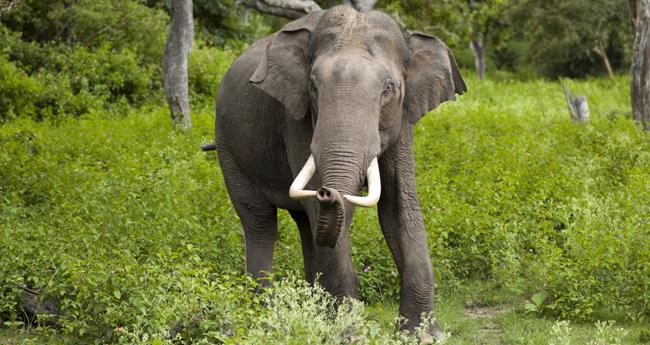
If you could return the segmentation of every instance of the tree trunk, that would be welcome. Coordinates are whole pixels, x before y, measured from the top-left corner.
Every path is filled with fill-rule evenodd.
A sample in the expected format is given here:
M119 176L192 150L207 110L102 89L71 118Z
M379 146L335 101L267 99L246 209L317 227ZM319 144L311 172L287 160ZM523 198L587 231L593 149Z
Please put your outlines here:
M640 0L629 0L629 5L631 18L631 22L633 27L634 33L637 29L640 24L640 13L641 7Z
M486 68L485 53L486 46L485 44L485 40L481 40L473 39L470 43L470 47L474 56L476 69L479 80L483 80Z
M635 120L643 124L644 129L650 129L650 0L642 0L641 4L639 25L636 31L634 46L634 52L631 72L632 76L631 83L631 97L633 116Z
M193 24L192 0L172 0L172 19L167 42L165 48L163 61L164 83L168 104L170 109L172 124L180 126L185 130L192 127L189 105L188 86L188 58L192 45L194 29Z
M604 68L605 68L609 78L612 79L614 76L612 68L605 50L599 42L593 49L594 52L601 58Z
M283 17L290 19L296 19L301 17L306 14L316 11L321 10L321 8L314 0L243 0L242 4L246 6L257 10L262 13Z

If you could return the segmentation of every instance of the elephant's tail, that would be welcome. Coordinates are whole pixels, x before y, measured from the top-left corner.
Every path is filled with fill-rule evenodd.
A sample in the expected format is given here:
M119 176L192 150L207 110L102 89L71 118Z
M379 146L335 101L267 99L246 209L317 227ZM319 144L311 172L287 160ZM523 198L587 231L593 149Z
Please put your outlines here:
M213 143L202 144L200 147L202 151L207 152L209 151L213 151L217 149L217 147L216 143L213 142Z

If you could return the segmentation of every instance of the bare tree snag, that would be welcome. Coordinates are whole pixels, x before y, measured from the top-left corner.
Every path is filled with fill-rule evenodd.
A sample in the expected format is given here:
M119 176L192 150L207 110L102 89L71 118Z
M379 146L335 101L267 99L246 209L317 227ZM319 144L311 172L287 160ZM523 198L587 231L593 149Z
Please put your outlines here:
M314 1L312 0L243 0L243 4L248 7L255 9L262 13L293 19L299 18L306 14L323 9Z
M192 127L189 105L188 84L188 58L192 44L194 31L193 24L192 0L172 0L172 18L168 37L165 48L163 62L164 82L164 86L171 115L172 124L180 126L184 129L188 129Z
M612 68L605 50L602 45L599 43L592 49L601 59L604 67L607 73L609 78L611 79L615 76L614 75Z
M22 293L21 308L29 324L33 324L37 322L42 325L54 325L57 323L58 319L62 317L56 302L49 300L43 300L43 299L39 291L33 290L26 287L22 287Z
M633 116L635 120L641 123L646 130L650 130L650 0L641 0L640 19L636 32L635 38L633 58L631 72L631 99Z
M589 121L590 115L588 106L587 97L579 95L571 95L566 84L562 81L562 86L565 94L567 103L571 116L572 120L576 123L584 123Z
M486 50L485 40L480 40L472 39L470 42L470 47L472 51L475 61L475 65L477 73L479 80L483 80L486 68L485 50Z

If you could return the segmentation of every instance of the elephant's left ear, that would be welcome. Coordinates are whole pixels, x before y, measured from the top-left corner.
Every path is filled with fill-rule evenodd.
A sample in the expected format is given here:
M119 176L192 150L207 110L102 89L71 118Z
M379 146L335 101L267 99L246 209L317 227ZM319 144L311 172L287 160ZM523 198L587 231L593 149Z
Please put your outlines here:
M438 38L419 33L414 33L408 39L410 53L409 62L406 69L406 88L404 102L405 113L411 123L415 123L426 113L444 102L456 99L455 94L463 94L467 89L451 50Z
M309 77L309 46L311 38L311 34L317 25L324 11L316 11L289 23L280 31L273 35L267 46L265 55L263 55L256 69L251 77L250 82L283 104L288 114L297 120L302 118L306 115L309 105L308 87Z

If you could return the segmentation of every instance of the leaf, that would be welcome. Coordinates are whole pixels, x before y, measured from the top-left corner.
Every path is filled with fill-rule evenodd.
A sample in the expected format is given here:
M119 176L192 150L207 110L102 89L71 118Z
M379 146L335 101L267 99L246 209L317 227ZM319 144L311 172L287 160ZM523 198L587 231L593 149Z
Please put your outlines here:
M115 289L117 290L114 290L113 294L117 299L121 299L121 291L119 289Z
M546 299L547 297L547 293L545 292L541 292L534 294L531 299L534 304L538 307L542 305Z
M527 312L534 313L538 312L538 310L537 306L531 303L526 303L524 307L526 311Z

